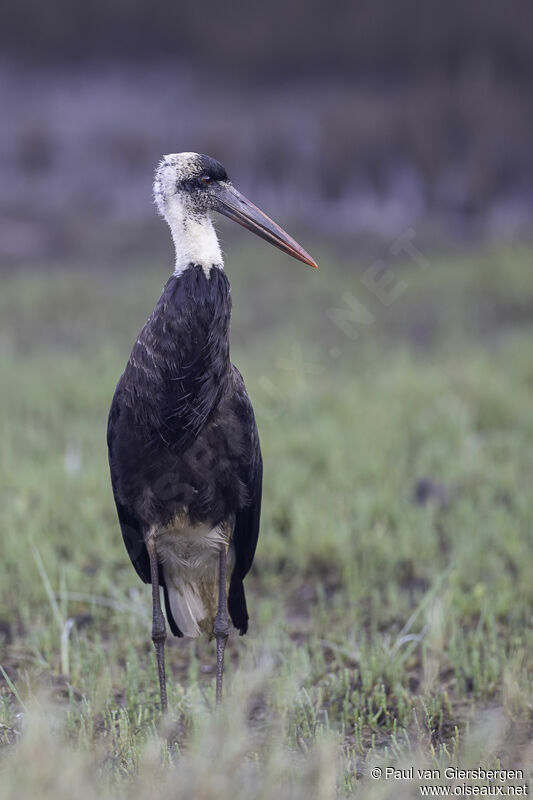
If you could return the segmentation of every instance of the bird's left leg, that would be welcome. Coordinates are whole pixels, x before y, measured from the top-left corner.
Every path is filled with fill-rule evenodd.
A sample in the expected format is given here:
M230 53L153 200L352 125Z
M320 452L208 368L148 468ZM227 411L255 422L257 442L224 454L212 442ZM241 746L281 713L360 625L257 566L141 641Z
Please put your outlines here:
M216 673L216 702L217 706L220 704L222 697L223 665L225 648L229 633L229 623L227 607L227 585L226 581L227 561L227 545L223 544L220 550L219 557L219 578L218 609L214 624L213 632L216 639L217 656Z
M166 637L166 629L165 620L162 612L160 598L159 573L159 569L155 536L151 533L146 540L146 544L149 556L151 577L153 609L152 630L152 640L156 651L157 665L160 689L161 707L163 714L167 709L166 676L165 672L164 649Z

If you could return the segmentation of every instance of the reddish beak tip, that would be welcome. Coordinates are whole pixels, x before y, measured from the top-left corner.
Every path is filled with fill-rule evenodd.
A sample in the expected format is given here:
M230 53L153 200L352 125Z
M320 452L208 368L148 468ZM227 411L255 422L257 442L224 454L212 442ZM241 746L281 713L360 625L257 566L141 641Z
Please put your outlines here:
M307 253L306 253L304 258L299 257L303 262L315 269L318 269L318 265L314 259Z

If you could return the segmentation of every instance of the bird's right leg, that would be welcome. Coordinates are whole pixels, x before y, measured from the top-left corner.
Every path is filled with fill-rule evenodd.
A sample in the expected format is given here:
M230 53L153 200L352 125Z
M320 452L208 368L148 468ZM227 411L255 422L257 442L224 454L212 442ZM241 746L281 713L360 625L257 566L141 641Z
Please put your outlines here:
M225 543L221 546L219 557L218 608L215 619L213 632L216 640L217 653L216 674L216 706L220 705L222 698L223 668L225 648L229 633L229 624L227 608L227 585L226 581L227 563L227 547Z
M162 713L166 713L167 708L166 677L165 671L164 648L166 637L166 629L165 620L162 612L160 599L159 570L155 535L151 533L147 537L146 544L149 556L151 577L153 609L152 628L152 640L155 647L159 680L161 704Z

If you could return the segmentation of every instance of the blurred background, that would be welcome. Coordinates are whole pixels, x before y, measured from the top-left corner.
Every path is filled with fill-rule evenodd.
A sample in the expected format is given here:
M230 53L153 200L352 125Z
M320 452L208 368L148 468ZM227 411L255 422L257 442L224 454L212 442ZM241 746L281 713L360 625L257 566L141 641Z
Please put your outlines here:
M194 150L220 159L238 188L300 241L321 266L310 270L226 220L218 220L233 297L232 357L243 373L257 416L265 463L262 531L254 567L246 581L252 621L249 636L230 636L227 673L228 719L204 714L214 699L213 644L168 641L173 746L185 748L170 786L188 786L190 797L354 797L371 759L427 760L430 765L464 762L469 730L477 730L469 766L532 765L533 693L533 493L533 269L533 16L529 0L398 0L199 3L116 1L18 0L3 10L0 37L0 754L5 795L71 798L75 780L81 800L104 797L99 779L124 789L123 797L146 797L161 780L160 763L146 747L158 725L157 682L150 636L150 591L139 582L123 549L109 483L105 434L110 399L133 344L173 267L172 242L150 196L154 167L164 153ZM33 738L22 737L27 709L44 686L62 712L59 745L42 719ZM224 792L214 782L213 763L227 776ZM63 747L65 738L80 751L74 759Z
M281 218L333 241L343 239L351 250L375 244L375 238L389 240L410 225L431 247L526 236L533 199L533 28L528 1L475 2L339 2L333 10L324 2L251 4L238 0L228 4L179 4L164 0L148 5L142 0L108 3L96 0L84 8L64 0L44 4L22 0L5 9L0 34L1 169L0 204L0 257L2 265L84 259L95 265L118 263L133 252L153 257L166 243L151 206L150 185L155 163L163 153L190 150L209 153L227 166L236 183Z

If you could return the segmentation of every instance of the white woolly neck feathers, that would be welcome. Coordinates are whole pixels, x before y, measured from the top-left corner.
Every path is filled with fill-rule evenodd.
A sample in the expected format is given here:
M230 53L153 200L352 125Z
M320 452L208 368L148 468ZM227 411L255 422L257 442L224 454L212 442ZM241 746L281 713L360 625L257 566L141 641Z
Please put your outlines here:
M200 265L208 277L212 267L223 269L223 259L216 231L208 212L198 216L194 216L184 213L185 209L177 201L168 205L167 212L164 216L170 228L175 247L175 265L174 274L179 275L191 264Z
M179 275L191 264L200 265L208 277L212 266L223 270L223 259L218 239L209 211L195 207L191 197L177 189L178 183L195 172L200 156L196 153L178 153L164 156L157 168L154 181L154 200L161 215L168 223L174 243L176 256L174 274Z

